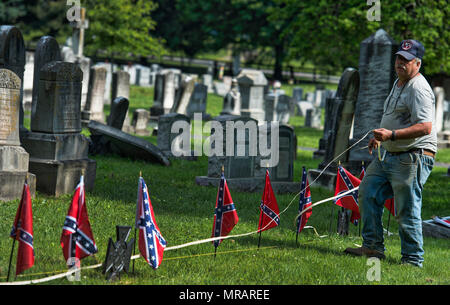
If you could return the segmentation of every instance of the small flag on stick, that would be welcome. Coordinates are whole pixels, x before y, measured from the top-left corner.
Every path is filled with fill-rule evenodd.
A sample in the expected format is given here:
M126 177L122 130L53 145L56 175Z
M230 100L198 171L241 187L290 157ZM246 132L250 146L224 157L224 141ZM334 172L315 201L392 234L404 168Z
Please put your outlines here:
M258 230L259 234L258 249L260 245L261 235L262 231L268 230L277 226L280 224L279 211L275 195L272 188L270 180L268 168L266 170L265 185L264 190L261 201L260 210L260 216Z
M16 276L34 265L35 260L33 242L33 220L31 196L29 186L26 178L24 185L22 195L10 235L10 237L14 239L10 259L10 263L8 271L8 280L9 282L9 277L11 262L15 241L19 241L16 268Z
M349 172L339 165L335 191L335 196L350 190L358 186L359 186L361 180L354 176ZM335 200L335 204L352 211L352 215L350 220L355 226L360 218L358 199L358 189L352 192Z
M136 214L135 227L139 229L139 252L153 269L157 269L160 265L163 259L164 250L167 245L166 239L164 239L156 222L153 209L149 195L148 188L143 178L141 176L139 179L138 196Z
M312 203L311 198L311 194L309 184L307 177L307 173L305 167L303 167L301 187L301 190L299 200L299 213L300 213L305 209L309 207ZM302 231L312 213L312 209L309 209L309 210L305 212L299 217L297 219L296 241L296 243L298 238L298 234Z
M75 190L63 227L63 229L60 241L64 257L69 266L72 266L77 263L82 259L90 255L92 255L98 252L97 246L96 246L90 224L85 199L84 176L81 174L80 181ZM68 260L71 258L78 259L75 261Z
M239 220L235 206L227 185L223 170L222 168L221 178L217 195L214 216L214 221L212 231L212 237L227 236L238 222ZM214 240L213 243L216 250L222 240Z

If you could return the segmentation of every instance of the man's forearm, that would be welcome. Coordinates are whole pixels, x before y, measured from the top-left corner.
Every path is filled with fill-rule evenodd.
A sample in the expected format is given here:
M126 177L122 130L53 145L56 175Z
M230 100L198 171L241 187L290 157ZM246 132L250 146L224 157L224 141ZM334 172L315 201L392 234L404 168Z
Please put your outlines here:
M408 139L415 138L427 135L431 133L432 126L432 122L426 122L424 123L419 123L406 128L395 130L395 139Z

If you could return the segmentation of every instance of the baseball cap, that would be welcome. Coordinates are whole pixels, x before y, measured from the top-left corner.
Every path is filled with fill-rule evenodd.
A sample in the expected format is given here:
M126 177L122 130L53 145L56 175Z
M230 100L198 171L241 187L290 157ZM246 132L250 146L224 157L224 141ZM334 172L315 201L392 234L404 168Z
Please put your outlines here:
M410 39L406 40L403 40L400 44L399 48L396 54L396 55L400 55L407 59L407 60L411 60L417 57L421 59L425 53L425 49L423 45L418 41Z

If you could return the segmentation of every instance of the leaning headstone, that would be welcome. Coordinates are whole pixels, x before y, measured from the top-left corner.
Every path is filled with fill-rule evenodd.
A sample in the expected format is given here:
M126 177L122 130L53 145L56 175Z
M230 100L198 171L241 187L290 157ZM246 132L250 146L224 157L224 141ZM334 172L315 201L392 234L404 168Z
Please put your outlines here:
M191 100L192 95L194 91L195 85L195 79L192 78L188 76L183 79L181 85L182 90L181 92L181 96L179 100L174 106L171 112L179 113L182 114L186 115L188 110L189 104Z
M129 73L125 71L120 70L113 72L112 77L111 92L111 96L112 100L113 100L120 96L129 99L130 91L130 77ZM129 133L134 131L130 123L130 119L127 110L124 120L122 131Z
M141 136L149 136L150 132L147 128L150 117L150 113L148 110L144 109L136 109L133 113L132 123L131 126L133 127L134 131L135 134Z
M264 101L264 97L266 89L268 82L263 72L258 70L250 69L242 69L237 78L241 94L242 101L241 108L241 115L245 117L249 117L255 119L259 122L263 122L265 120Z
M55 196L71 193L78 183L81 173L85 170L85 184L86 190L93 190L96 173L96 162L88 158L88 151L89 143L87 138L81 134L81 114L80 109L82 84L82 73L77 64L58 61L53 61L43 66L40 73L39 89L36 110L31 119L31 131L24 136L22 140L23 147L29 152L30 156L29 168L32 173L36 175L37 179L36 187L38 191Z
M19 127L21 135L27 131L23 124L24 115L23 104L23 86L25 63L26 60L25 53L26 55L24 41L21 32L17 27L8 25L2 25L0 28L0 69L7 69L13 71L18 76L21 81L20 89L19 108Z
M19 131L19 124L20 92L21 80L13 71L5 69L0 69L0 201L8 201L21 198L24 182L28 171L29 155L24 148L20 146ZM33 196L34 195L36 184L36 180L34 175L29 175L28 183Z
M329 113L327 117L328 124L324 133L324 146L326 147L323 160L319 165L318 169L312 169L307 172L311 180L315 180L322 170L328 168L320 177L317 181L318 184L333 190L336 177L338 161L341 161L345 166L348 161L348 152L336 159L340 155L349 147L349 138L354 118L354 114L358 96L360 81L358 70L351 68L347 68L343 73L340 79L335 98L328 100ZM337 160L329 166L327 165L335 159ZM361 163L359 163L358 171L361 167Z
M89 150L94 154L116 154L123 157L140 160L158 163L167 166L171 163L158 147L143 139L130 135L110 126L94 121L90 121L88 127L91 133L91 139L93 143ZM95 140L104 137L107 141L109 147L101 147L102 143Z
M35 113L37 104L38 104L39 78L41 68L46 64L53 61L60 61L62 60L59 46L55 38L48 36L41 37L36 46L34 57L34 73L33 80L32 101L31 114Z
M379 127L382 118L384 102L391 90L395 77L394 63L395 59L395 53L397 49L397 43L382 29L380 29L374 34L361 42L360 49L359 64L360 82L360 86L357 103L355 107L355 117L353 131L353 138L350 144L352 144L359 140L369 131ZM373 159L374 155L370 155L367 149L361 149L368 145L369 137L365 138L350 150L349 160L355 165L355 170L360 167L362 161L368 163ZM353 166L349 163L348 166Z

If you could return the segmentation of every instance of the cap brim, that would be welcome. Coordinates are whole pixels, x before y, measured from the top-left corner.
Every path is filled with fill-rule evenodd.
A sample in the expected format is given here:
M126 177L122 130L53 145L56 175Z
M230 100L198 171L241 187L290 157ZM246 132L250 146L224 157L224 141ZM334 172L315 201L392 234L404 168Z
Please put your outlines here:
M409 61L415 58L417 57L412 54L408 52L404 51L399 51L395 54L398 55L400 55Z

